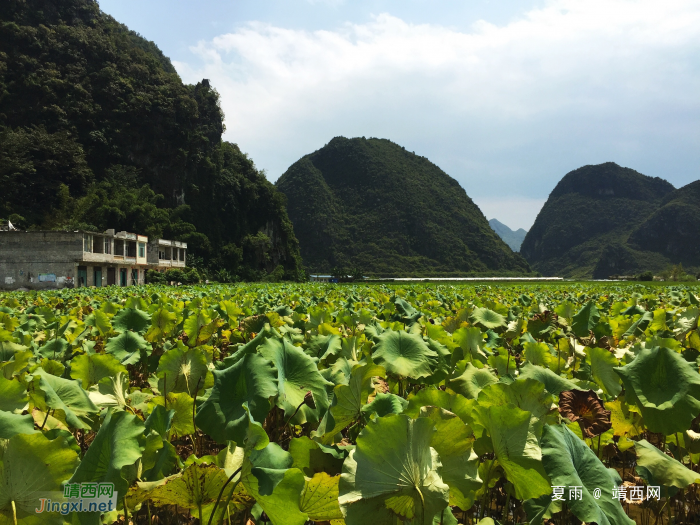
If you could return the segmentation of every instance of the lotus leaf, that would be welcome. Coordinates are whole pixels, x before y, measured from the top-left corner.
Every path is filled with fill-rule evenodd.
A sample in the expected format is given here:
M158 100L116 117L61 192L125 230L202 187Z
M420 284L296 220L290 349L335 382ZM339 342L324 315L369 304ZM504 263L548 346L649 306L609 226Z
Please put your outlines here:
M80 380L84 389L88 390L94 385L100 382L103 378L110 377L115 377L118 373L122 373L126 374L127 370L125 366L115 357L109 354L96 354L88 355L84 354L73 358L71 362L71 376L73 379Z
M384 366L388 373L398 377L417 379L430 376L433 372L432 366L438 355L435 351L431 350L421 336L401 331L387 330L377 337L378 341L372 357L376 364Z
M339 489L339 500L347 525L363 525L370 522L378 525L393 524L397 516L409 523L425 525L432 524L434 518L448 505L449 487L442 481L438 472L441 467L437 452L429 446L435 430L432 419L420 417L414 420L404 415L389 415L368 424L358 437L356 449L350 453L344 464Z
M50 441L43 433L31 434L18 434L9 439L0 462L0 525L9 525L19 523L26 525L64 525L63 517L59 514L37 514L36 510L41 504L40 498L51 497L51 491L60 491L62 482L69 478L79 462L78 455L61 436Z
M542 468L542 456L537 433L539 425L535 419L533 422L531 412L522 410L513 405L505 405L485 407L477 406L475 410L479 416L479 422L486 430L490 437L496 458L506 474L507 479L514 485L516 497L523 500L538 497L552 492L547 476Z
M498 381L498 378L491 372L486 369L479 369L470 363L466 363L463 373L454 379L449 380L448 384L449 388L468 399L476 399L480 391L485 387Z
M136 416L122 411L109 411L103 423L71 479L70 483L97 482L113 483L115 491L121 494L126 494L128 487L128 483L121 475L122 468L133 464L140 459L145 447L145 440L143 436L144 428L143 422Z
M138 363L141 358L141 351L149 348L149 344L142 336L135 332L125 331L119 335L108 340L104 350L109 354L111 354L116 358L124 365L126 365Z
M270 409L269 398L278 395L277 372L269 361L256 354L248 354L232 366L220 371L214 371L214 385L209 397L199 408L196 415L196 425L219 443L230 441L242 444L248 428L248 416L242 405L246 403L254 420L263 421Z
M638 473L649 485L656 486L674 487L682 489L696 483L700 483L700 474L690 470L681 463L665 454L646 440L636 441L634 445L637 458L637 464L636 468Z
M641 350L635 359L626 366L614 368L623 380L627 402L637 404L648 430L666 435L684 431L689 428L692 421L700 412L700 376L697 371L677 353L665 346Z
M477 308L473 310L470 318L473 323L482 327L488 330L493 330L507 327L507 323L505 317L498 313L486 308Z
M29 400L26 388L20 381L12 379L6 379L2 376L0 376L0 411L6 411L13 412L23 410Z
M124 308L115 315L112 321L112 325L115 331L124 333L131 331L141 334L147 330L150 324L151 316L147 313L141 310L133 308Z
M294 346L285 338L269 338L259 348L260 355L274 364L277 370L277 406L283 410L287 419L293 416L292 422L298 424L320 421L319 414L323 414L327 410L329 403L326 387L332 385L319 373L316 363L299 348ZM311 392L316 406L313 408L305 404L297 411L298 407L303 403L307 392Z

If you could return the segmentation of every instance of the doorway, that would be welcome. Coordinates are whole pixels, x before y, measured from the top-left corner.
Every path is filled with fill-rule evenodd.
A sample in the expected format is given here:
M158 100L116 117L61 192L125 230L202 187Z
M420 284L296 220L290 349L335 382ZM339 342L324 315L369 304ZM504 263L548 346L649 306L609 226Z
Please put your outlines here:
M116 284L116 269L114 268L108 268L107 271L107 286L111 286Z
M94 283L95 287L101 287L102 285L102 269L100 268L95 268L94 271Z
M125 268L121 268L120 271L120 286L127 286L127 269Z
M77 274L78 280L77 286L80 287L86 287L87 285L87 267L83 266L79 266Z

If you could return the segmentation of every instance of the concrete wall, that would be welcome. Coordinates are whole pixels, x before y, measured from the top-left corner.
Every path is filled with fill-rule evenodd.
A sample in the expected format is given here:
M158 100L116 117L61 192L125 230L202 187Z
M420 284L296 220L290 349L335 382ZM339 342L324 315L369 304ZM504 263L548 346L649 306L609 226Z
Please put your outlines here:
M83 256L83 234L71 232L42 232L2 231L0 235L0 289L16 289L22 287L29 289L53 289L72 285L76 278L78 262Z

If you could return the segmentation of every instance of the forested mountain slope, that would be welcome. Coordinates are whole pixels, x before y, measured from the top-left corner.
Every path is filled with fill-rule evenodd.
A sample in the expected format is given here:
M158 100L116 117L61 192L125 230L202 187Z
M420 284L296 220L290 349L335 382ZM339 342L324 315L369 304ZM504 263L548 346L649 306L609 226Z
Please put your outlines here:
M663 255L675 263L680 263L688 267L700 267L700 179L676 190L668 195L663 199L659 208L655 211L639 226L632 233L629 240L630 245L638 249L657 252Z
M0 218L12 218L23 227L58 228L123 229L188 241L192 253L203 259L203 264L248 279L260 278L277 269L276 275L294 279L302 275L298 247L281 195L235 144L222 142L223 120L218 94L205 79L196 85L184 85L169 61L156 46L100 11L94 0L3 0L0 4L0 182Z
M669 182L657 177L649 177L611 162L598 165L585 166L567 174L555 187L523 242L521 253L535 269L546 275L605 278L614 274L631 274L647 271L661 271L670 264L680 262L669 250L664 251L657 240L654 246L654 238L666 238L674 227L670 222L665 229L659 229L659 224L664 221L657 214L665 203L670 210L687 204L677 202L673 196L681 194ZM657 216L656 223L648 221Z
M410 152L389 140L336 137L321 149L304 157L291 166L275 184L287 197L289 214L299 241L304 262L311 271L326 272L338 267L345 267L351 273L366 272L378 275L429 275L479 273L521 273L531 271L522 257L513 253L490 227L485 217L456 181L427 159Z

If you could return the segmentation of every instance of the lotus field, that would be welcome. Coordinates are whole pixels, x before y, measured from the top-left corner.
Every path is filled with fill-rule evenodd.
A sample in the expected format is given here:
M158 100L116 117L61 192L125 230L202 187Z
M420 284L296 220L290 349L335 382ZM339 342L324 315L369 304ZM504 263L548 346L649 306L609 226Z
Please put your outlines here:
M342 285L308 284L110 288L0 294L0 525L83 523L321 524L346 525L514 523L678 524L700 522L700 376L699 287L571 283L551 285ZM87 501L105 486L114 491L108 507L87 507Z

